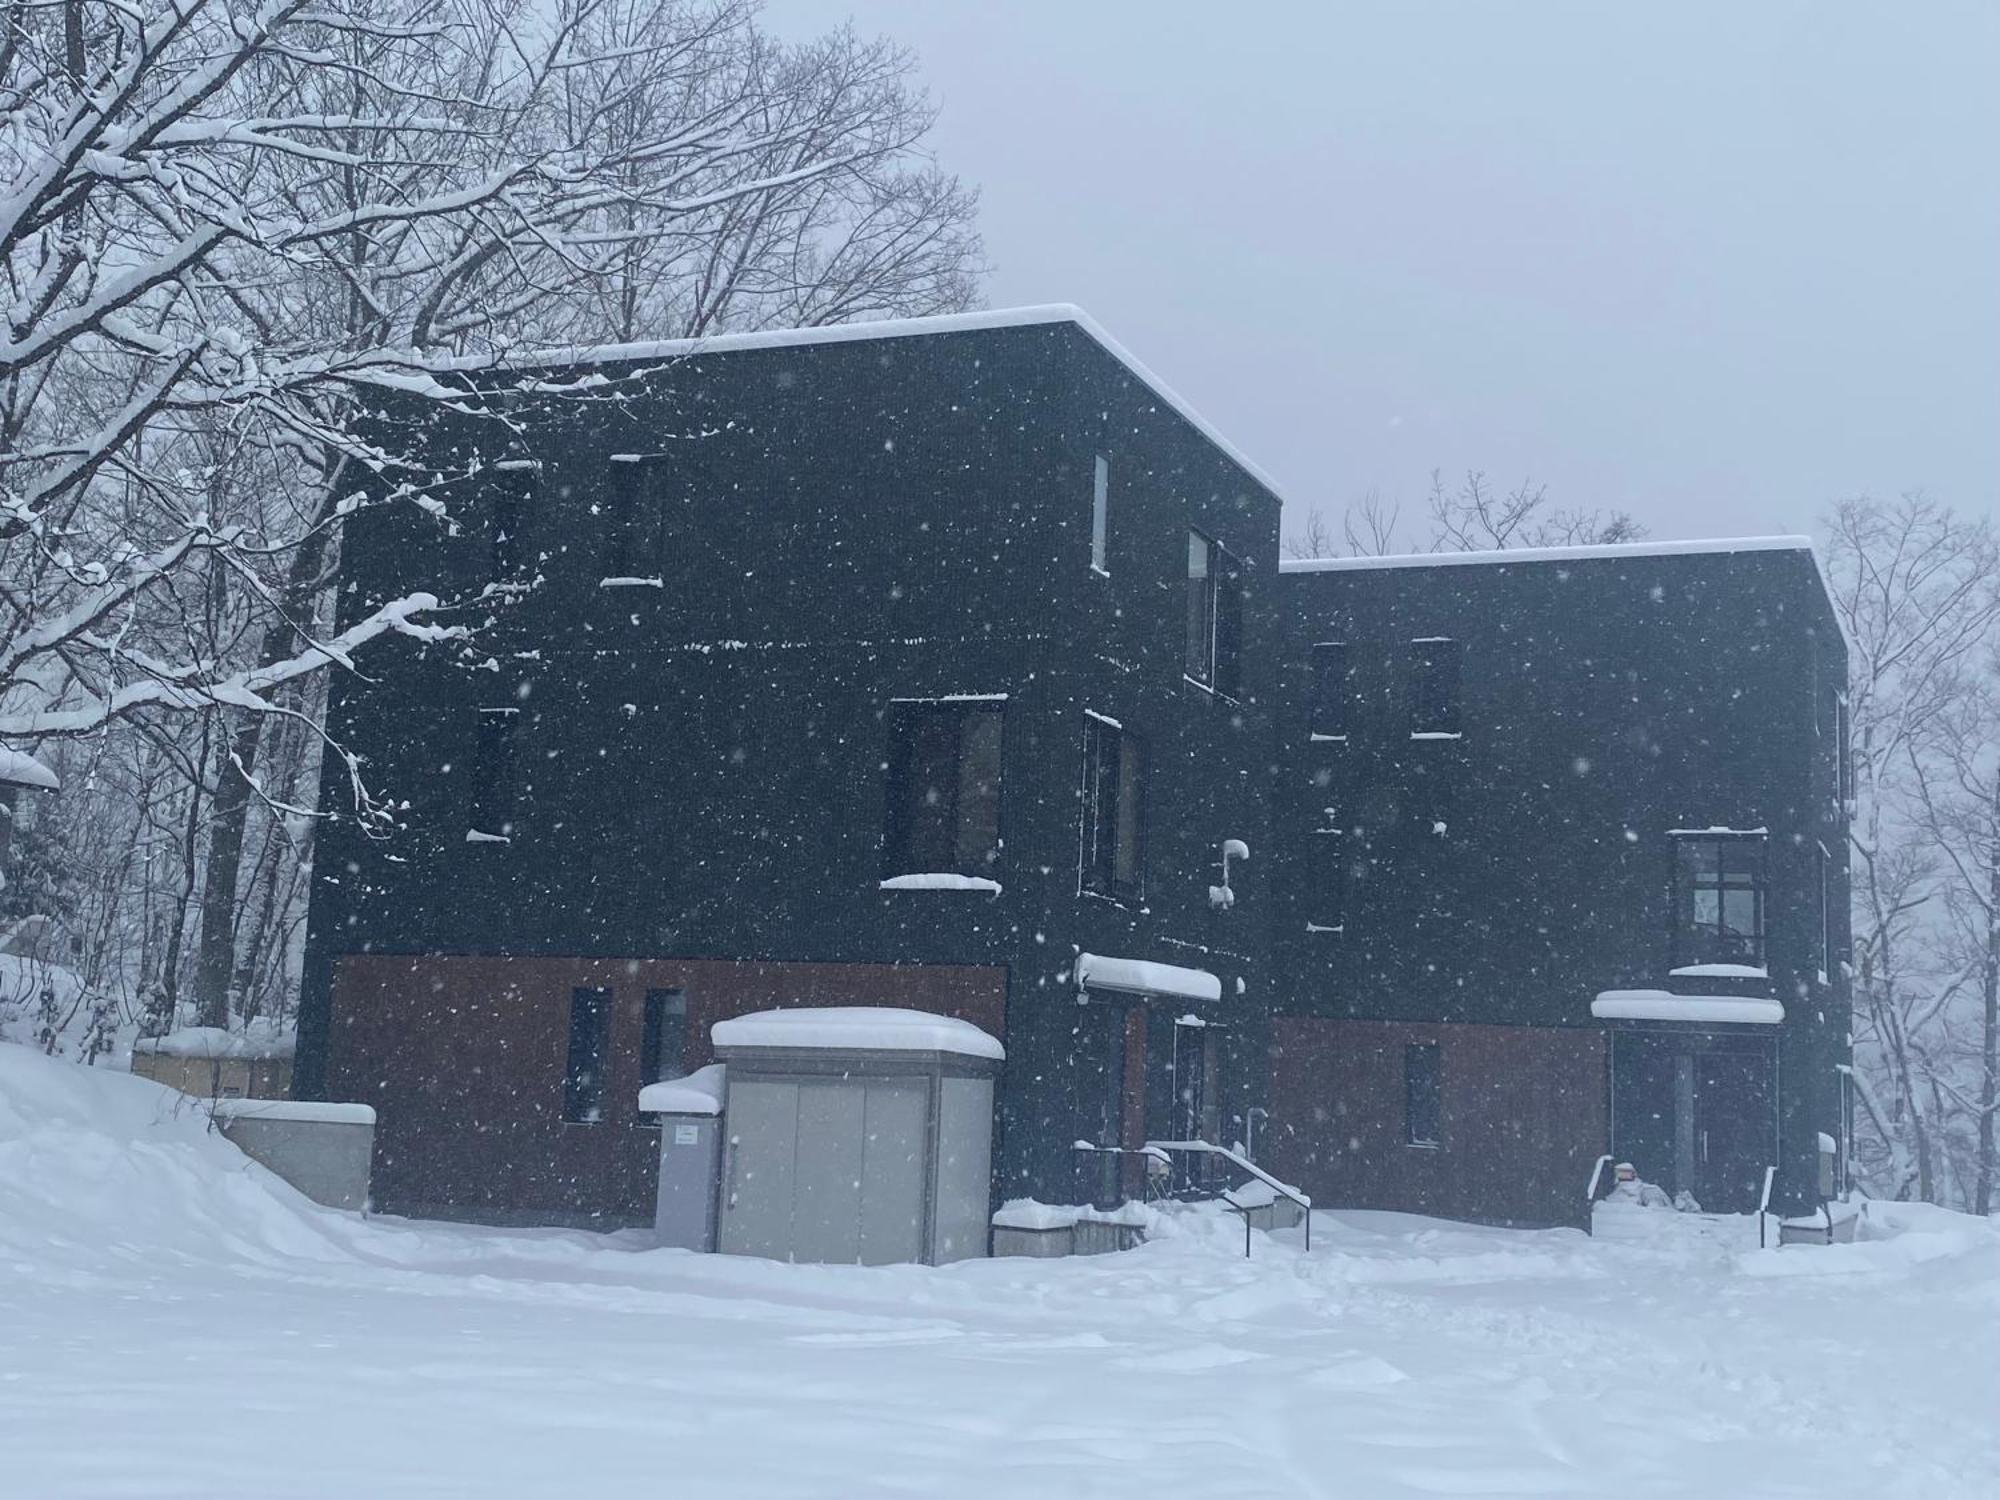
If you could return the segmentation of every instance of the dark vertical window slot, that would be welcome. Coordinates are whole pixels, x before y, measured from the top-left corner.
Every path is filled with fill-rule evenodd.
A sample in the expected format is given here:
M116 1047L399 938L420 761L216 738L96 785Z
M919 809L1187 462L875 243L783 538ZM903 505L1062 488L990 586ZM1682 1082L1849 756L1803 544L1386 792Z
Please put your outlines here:
M1441 1146L1441 1048L1437 1043L1407 1045L1404 1049L1404 1072L1406 1115L1405 1144L1423 1147Z
M1335 810L1330 808L1325 811L1323 824L1309 835L1306 903L1307 911L1306 925L1309 932L1336 933L1344 931L1347 901L1346 841Z
M608 578L653 577L662 573L665 546L666 512L656 464L637 457L611 461L605 528L604 576Z
M1094 461L1091 548L1091 566L1096 572L1108 574L1108 460L1100 454Z
M570 1011L567 1060L564 1084L564 1120L577 1123L598 1123L602 1118L612 993L607 989L580 988L573 990Z
M1215 594L1215 635L1213 685L1218 693L1233 698L1240 695L1244 597L1242 566L1237 559L1217 548L1214 552Z
M1844 808L1854 800L1854 777L1851 746L1851 727L1850 706L1847 696L1843 693L1837 699L1836 753L1837 757L1836 778L1838 799Z
M1242 568L1240 561L1198 532L1189 532L1185 673L1190 679L1225 696L1237 696L1239 692L1244 600Z
M1082 872L1084 889L1115 896L1137 896L1143 888L1145 761L1143 742L1109 721L1091 718L1086 731Z
M1421 638L1412 642L1411 690L1410 703L1412 736L1418 738L1457 738L1461 732L1460 702L1462 677L1462 654L1460 642L1446 638Z
M653 989L647 991L644 1001L640 1067L640 1085L674 1080L686 1076L685 1055L688 1010L685 993L677 989Z
M1001 775L1002 715L996 703L899 705L892 716L884 876L949 873L976 877L989 875L998 858Z
M471 781L469 829L473 842L502 842L511 838L514 822L514 767L515 729L519 714L514 708L484 708L478 712Z
M1188 537L1186 675L1202 685L1213 685L1214 593L1211 544L1199 533L1190 532Z
M532 512L538 466L532 460L510 460L500 464L490 489L489 539L491 578L498 583L518 580L527 570L527 554L523 533Z
M1348 705L1349 697L1347 644L1340 642L1321 642L1313 644L1311 663L1310 734L1312 739L1319 741L1345 741L1348 733Z

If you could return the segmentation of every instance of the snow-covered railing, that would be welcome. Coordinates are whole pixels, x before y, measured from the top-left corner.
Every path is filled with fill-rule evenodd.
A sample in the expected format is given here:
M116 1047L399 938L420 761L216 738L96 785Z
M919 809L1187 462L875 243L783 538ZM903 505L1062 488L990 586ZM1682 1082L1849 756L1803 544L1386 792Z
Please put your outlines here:
M1597 1158L1591 1173L1586 1193L1586 1205L1593 1205L1597 1201L1599 1185L1604 1168L1613 1161L1612 1153L1604 1153Z
M1769 1202L1771 1197L1775 1176L1776 1166L1772 1165L1765 1168L1758 1210L1759 1243L1761 1248L1766 1248L1766 1226Z
M1143 1151L1152 1155L1180 1153L1208 1155L1222 1159L1271 1190L1273 1194L1297 1205L1302 1212L1305 1235L1304 1248L1310 1251L1311 1199L1300 1190L1281 1181L1235 1151L1201 1140L1181 1141L1146 1141ZM1247 1259L1251 1253L1251 1222L1249 1209L1224 1195L1224 1200L1232 1210L1244 1215Z

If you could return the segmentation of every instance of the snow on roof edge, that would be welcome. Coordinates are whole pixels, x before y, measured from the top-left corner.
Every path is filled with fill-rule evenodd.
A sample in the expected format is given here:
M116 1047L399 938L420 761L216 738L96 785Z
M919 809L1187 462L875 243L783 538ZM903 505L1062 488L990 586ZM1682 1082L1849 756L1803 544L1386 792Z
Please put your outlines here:
M1266 492L1283 503L1276 481L1078 305L1055 303L914 318L890 319L792 329L772 329L696 338L540 349L490 359L468 358L453 364L466 372L670 359L745 350L796 347L1011 328L1071 324L1085 333Z
M1626 543L1565 545L1551 547L1282 560L1280 571L1289 574L1560 561L1588 561L1638 557L1729 554L1746 552L1815 551L1810 538L1799 534L1729 538L1643 541Z

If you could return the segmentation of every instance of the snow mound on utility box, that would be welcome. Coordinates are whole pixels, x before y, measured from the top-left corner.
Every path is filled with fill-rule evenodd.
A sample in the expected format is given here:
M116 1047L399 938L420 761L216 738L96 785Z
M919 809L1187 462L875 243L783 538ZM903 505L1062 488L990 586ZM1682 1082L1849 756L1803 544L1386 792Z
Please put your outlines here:
M202 1102L130 1074L54 1060L23 1046L0 1043L0 1258L79 1271L112 1263L158 1263L163 1255L191 1262L238 1258L266 1261L345 1258L329 1231L339 1221L248 1158L212 1129Z

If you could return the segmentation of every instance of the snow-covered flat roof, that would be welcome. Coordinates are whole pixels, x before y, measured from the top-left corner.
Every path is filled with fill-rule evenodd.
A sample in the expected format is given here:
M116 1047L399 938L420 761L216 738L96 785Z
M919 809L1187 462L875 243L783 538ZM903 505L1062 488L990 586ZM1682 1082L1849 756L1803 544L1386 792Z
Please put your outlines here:
M235 1097L223 1097L210 1101L211 1112L218 1118L228 1120L266 1119L275 1121L374 1126L377 1118L375 1108L364 1103L288 1100Z
M1079 307L1069 304L1047 304L906 319L889 319L816 327L721 334L710 337L529 350L493 359L468 358L455 364L467 372L489 369L530 369L608 363L660 361L747 350L793 348L1066 323L1079 328L1266 491L1277 497L1280 493L1273 479L1182 397Z
M1218 1001L1223 990L1219 978L1207 971L1152 961L1083 953L1079 955L1075 968L1076 979L1080 985L1132 992L1166 995L1195 1000Z
M1744 1024L1779 1024L1785 1019L1783 1003L1771 998L1712 995L1683 995L1661 990L1612 990L1599 993L1591 1004L1593 1018L1612 1020L1652 1020Z
M1279 564L1283 573L1306 573L1572 561L1590 561L1671 556L1786 551L1813 552L1810 537L1783 535L1691 540L1664 540L1609 544L1308 559L1286 559Z
M969 1022L926 1012L892 1007L806 1007L759 1012L715 1023L710 1035L718 1047L759 1047L871 1051L932 1051L1004 1061L1005 1051L1000 1042Z

